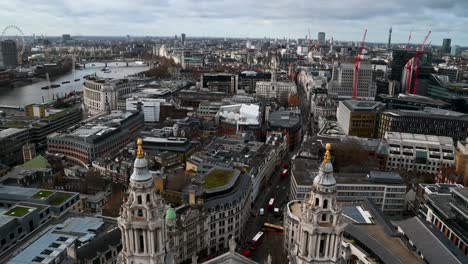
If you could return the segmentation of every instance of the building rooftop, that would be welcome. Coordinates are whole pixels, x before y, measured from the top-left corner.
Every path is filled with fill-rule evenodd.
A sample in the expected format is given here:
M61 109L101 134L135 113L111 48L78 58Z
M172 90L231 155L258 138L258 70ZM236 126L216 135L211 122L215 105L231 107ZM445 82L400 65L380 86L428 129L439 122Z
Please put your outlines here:
M383 108L385 105L383 103L374 101L365 101L351 100L347 100L342 102L346 107L352 111L376 111L380 108Z
M269 120L270 126L276 128L298 129L301 127L302 123L300 110L281 110L283 111L278 111L270 113Z
M388 140L410 142L417 144L426 144L430 143L445 146L452 147L454 146L454 142L452 138L450 137L430 135L416 134L409 133L393 132L386 132L385 137Z
M468 258L455 248L448 239L442 236L439 231L434 228L436 227L429 226L416 216L402 221L396 222L396 224L416 247L421 253L428 263L438 263L457 264L468 263Z
M54 226L47 232L41 236L8 262L14 264L46 263L55 263L55 260L65 251L77 241L85 243L95 237L99 229L104 225L104 221L100 218L88 217L82 217L78 218L69 218L62 223Z
M407 110L397 109L387 110L383 112L393 116L398 116L419 117L435 118L442 119L446 119L459 120L468 121L468 114L466 114L454 111L429 107L426 107L422 110Z
M236 122L240 125L260 125L260 106L256 104L237 104L235 105L229 105L221 106L219 111L217 115L223 118L228 120L232 120Z
M313 179L317 176L319 167L321 162L319 160L311 159L296 158L292 160L291 167L291 175L294 179L299 187L301 185L309 186L313 185Z
M51 168L51 166L46 158L45 159L42 155L38 155L37 157L23 164L23 167L29 169L44 169Z
M208 190L210 189L214 189L225 185L229 183L229 182L232 178L234 174L234 172L230 170L216 169L214 169L205 175L204 179L203 188Z
M380 172L372 171L368 174L364 173L334 173L336 180L338 184L383 184L390 185L394 184L399 185L404 185L404 181L402 179L397 173L391 172Z
M0 130L0 139L4 139L9 137L20 132L26 131L28 129L22 128L8 128L6 129Z

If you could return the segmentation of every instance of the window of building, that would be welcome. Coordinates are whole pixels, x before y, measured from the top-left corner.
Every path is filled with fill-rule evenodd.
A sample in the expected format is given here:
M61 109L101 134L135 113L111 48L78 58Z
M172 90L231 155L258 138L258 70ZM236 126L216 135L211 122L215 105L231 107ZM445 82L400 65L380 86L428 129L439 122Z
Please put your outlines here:
M47 249L44 250L40 253L43 255L49 255L54 251Z
M328 201L326 198L323 203L323 208L326 209L327 209L328 205Z

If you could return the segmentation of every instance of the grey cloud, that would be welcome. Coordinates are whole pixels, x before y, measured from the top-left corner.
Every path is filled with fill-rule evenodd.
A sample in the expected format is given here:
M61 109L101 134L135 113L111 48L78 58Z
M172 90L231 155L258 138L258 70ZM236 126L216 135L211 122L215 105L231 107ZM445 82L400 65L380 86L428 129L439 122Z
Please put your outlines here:
M394 40L404 42L409 31L414 30L422 35L432 27L435 38L441 38L444 32L449 32L468 45L468 37L464 33L464 26L468 21L468 0L398 0L386 1L364 0L202 0L51 0L44 1L30 0L13 1L0 0L2 7L0 11L0 25L16 24L28 33L44 33L50 35L58 35L64 32L98 35L123 35L129 33L137 35L172 35L176 32L185 31L189 34L196 35L211 34L233 36L277 36L302 37L307 29L329 31L331 36L336 31L336 38L357 40L364 27L369 27L369 40L383 40L389 26L394 25Z

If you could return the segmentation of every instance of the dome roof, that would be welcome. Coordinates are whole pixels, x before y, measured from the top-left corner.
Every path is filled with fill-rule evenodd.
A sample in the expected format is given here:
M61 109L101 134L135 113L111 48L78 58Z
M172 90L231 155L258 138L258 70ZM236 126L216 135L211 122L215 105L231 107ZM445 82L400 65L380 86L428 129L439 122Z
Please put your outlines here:
M169 207L166 212L166 218L164 219L169 220L175 220L176 218L176 213L174 209L175 208Z
M322 171L320 171L318 175L314 178L314 183L315 185L319 185L327 187L328 186L332 186L336 185L336 181L332 173L325 173Z
M131 181L136 181L138 182L152 180L152 176L148 169L148 165L147 161L144 156L144 152L142 146L143 143L141 139L138 139L137 144L138 145L137 152L137 158L135 159L133 172L130 178Z
M134 169L132 174L130 178L131 181L139 181L139 182L143 181L147 181L152 179L152 176L148 169L148 164L145 158L141 158L137 158L134 163Z
M317 176L314 179L314 185L331 186L336 185L336 181L333 175L333 166L331 162L331 153L330 155L331 146L330 144L326 144L326 152L324 156L324 159L319 168L319 172Z

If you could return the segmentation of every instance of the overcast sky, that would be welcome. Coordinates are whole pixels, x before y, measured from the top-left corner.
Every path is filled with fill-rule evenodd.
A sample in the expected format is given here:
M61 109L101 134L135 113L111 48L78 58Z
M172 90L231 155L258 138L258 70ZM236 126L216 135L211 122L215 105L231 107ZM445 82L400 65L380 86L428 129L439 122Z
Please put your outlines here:
M406 43L410 31L414 31L412 43L421 42L429 29L434 33L429 40L435 45L441 45L443 38L452 38L452 44L468 46L468 0L289 0L121 0L0 0L0 28L12 24L21 28L25 35L42 35L56 36L66 33L74 35L141 36L172 36L183 32L190 36L229 37L271 37L304 38L310 28L313 39L317 39L317 31L326 31L327 39L333 36L335 40L351 40L356 41L361 40L364 28L368 28L367 40L371 42L387 42L389 26L393 26L393 42Z

